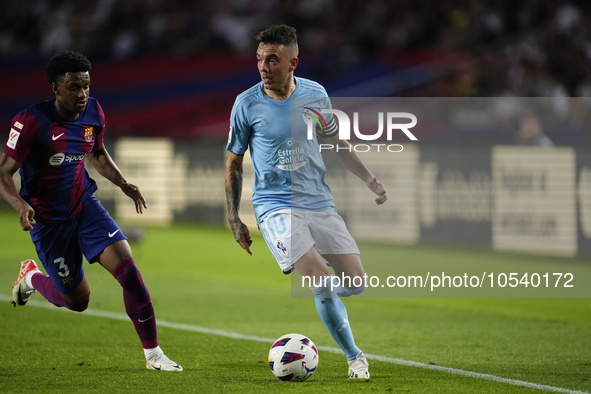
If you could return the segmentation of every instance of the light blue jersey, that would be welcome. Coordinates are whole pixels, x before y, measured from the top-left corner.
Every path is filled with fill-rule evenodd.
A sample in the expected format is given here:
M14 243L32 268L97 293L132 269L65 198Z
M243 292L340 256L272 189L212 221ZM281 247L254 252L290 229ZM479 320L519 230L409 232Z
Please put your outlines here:
M314 81L295 77L296 89L286 101L278 101L271 98L263 92L263 82L259 83L238 96L232 110L230 122L231 127L228 144L226 149L237 155L243 155L249 146L254 169L255 180L252 185L253 195L252 202L258 223L270 213L279 209L290 208L306 211L320 211L328 209L335 209L332 193L325 181L325 166L320 153L315 132L312 139L308 140L307 126L303 116L306 107L318 111L331 108L330 101L324 88ZM333 118L331 114L323 116L327 122Z

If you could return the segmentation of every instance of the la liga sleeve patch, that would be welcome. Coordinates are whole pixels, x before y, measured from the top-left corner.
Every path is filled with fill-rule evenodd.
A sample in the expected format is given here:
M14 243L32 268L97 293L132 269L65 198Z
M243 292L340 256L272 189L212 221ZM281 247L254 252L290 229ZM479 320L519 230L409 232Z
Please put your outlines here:
M13 128L12 127L6 145L10 148L14 150L16 147L16 145L20 135L20 132L16 130Z

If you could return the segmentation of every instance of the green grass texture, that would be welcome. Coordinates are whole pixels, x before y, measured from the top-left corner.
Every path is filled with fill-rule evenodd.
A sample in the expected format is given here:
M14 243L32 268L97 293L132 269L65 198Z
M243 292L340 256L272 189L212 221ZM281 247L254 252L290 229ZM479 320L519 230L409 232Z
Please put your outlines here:
M37 292L28 306L15 308L7 302L22 259L38 259L28 233L21 231L16 212L0 210L0 393L362 393L532 393L553 392L574 393L591 391L591 301L585 298L352 298L344 300L357 345L370 355L371 382L363 383L347 380L347 362L316 314L313 298L292 298L290 277L282 274L255 227L251 257L236 244L229 229L196 225L177 225L169 227L146 227L144 239L131 244L135 259L152 297L159 325L159 342L166 354L185 368L182 373L147 371L141 346L131 323L125 317L121 287L100 265L84 263L91 290L89 310L78 314L51 306ZM443 246L409 246L358 243L367 271L373 262L393 257L403 265L431 261L501 261L509 266L547 262L549 258L494 252L486 249ZM281 382L273 376L266 362L271 341L291 331L309 336L320 349L318 370L304 383ZM557 258L553 262L585 265L585 260Z

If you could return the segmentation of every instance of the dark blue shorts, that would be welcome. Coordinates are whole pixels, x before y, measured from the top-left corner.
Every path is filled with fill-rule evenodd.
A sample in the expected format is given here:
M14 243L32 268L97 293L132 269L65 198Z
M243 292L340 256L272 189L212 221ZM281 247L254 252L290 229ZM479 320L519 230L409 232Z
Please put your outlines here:
M83 256L91 263L96 262L99 254L108 246L118 241L127 239L108 212L95 197L91 197L83 203L81 211L75 218L68 222L47 224L36 223L30 233L38 255L46 271L59 291L63 293L67 293L77 288L84 276Z

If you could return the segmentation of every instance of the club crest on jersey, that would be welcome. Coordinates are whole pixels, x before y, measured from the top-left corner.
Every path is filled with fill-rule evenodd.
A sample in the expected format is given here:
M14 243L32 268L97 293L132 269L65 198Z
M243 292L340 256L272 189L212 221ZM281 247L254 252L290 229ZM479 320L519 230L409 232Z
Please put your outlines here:
M70 276L64 277L66 278L61 279L63 285L67 287L71 287L73 285L74 279Z
M277 241L277 247L283 255L287 256L287 249L284 244L280 241Z
M93 137L93 127L87 127L85 128L84 129L84 140L87 142L91 142Z

